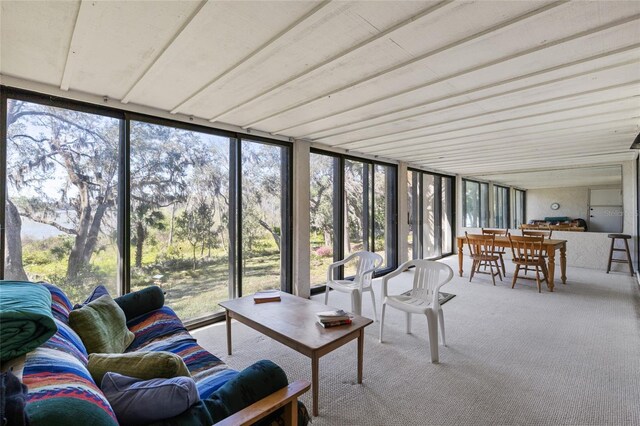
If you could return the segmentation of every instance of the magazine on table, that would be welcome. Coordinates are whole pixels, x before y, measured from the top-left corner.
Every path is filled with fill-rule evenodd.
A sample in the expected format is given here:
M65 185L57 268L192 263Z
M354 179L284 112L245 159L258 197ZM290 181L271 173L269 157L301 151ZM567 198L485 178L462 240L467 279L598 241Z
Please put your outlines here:
M353 316L347 312L343 310L332 310L330 311L325 311L316 313L317 318L319 323L325 328L330 327L351 324Z
M255 293L253 297L255 303L261 303L276 302L281 301L280 290L270 289L268 290L261 290Z

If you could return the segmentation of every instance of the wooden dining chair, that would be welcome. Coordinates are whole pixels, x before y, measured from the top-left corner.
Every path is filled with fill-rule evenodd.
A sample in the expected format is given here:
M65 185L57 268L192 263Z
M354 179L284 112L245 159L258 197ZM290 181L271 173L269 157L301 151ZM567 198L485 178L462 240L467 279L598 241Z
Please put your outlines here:
M524 266L526 268L535 268L536 276L536 281L538 292L541 292L541 282L548 282L548 273L546 263L543 254L543 236L514 236L508 235L509 240L513 257L513 262L516 266L515 272L512 282L513 289L519 276L520 269ZM541 271L544 279L540 280L540 273ZM534 278L522 277L524 279L532 279Z
M528 230L522 230L522 235L525 236L542 236L544 240L545 239L551 239L553 231L553 230L549 228L548 230L538 230L534 231ZM546 260L547 256L546 248L543 245L542 254L542 255ZM524 274L526 275L529 270L528 266L525 266L525 269Z
M526 230L522 229L522 235L525 236L541 236L545 239L551 239L553 231L554 230L548 229L550 230Z
M485 235L503 236L506 237L508 233L508 229L488 229L482 228L482 234ZM504 260L502 256L506 254L506 249L500 248L495 248L495 252L499 257L500 262L502 269L502 275L506 277L506 270ZM485 267L486 270L486 264Z
M502 282L502 276L500 271L500 267L498 263L500 258L498 254L495 253L495 235L483 235L469 234L465 231L465 237L473 263L471 270L469 282L471 281L475 273L487 273L480 271L480 265L486 265L489 267L493 285L495 285L495 277L497 274Z

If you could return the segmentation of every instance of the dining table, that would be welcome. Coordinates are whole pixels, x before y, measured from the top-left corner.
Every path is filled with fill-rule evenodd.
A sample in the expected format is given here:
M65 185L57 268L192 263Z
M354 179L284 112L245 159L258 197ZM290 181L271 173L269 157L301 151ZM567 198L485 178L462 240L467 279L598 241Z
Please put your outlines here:
M560 252L560 266L562 283L566 285L566 246L567 240L555 239L544 239L542 244L547 256L548 279L547 284L549 291L553 293L554 284L556 252ZM466 236L457 236L459 275L463 277L463 249L466 244ZM510 249L510 239L506 236L495 236L494 247L499 248Z

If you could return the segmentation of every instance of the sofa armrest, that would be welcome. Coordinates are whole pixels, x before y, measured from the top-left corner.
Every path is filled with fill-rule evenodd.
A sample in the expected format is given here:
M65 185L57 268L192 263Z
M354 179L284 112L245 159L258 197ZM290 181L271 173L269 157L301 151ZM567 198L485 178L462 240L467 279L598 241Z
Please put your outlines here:
M241 426L250 425L260 420L282 407L285 407L285 424L288 426L295 426L298 424L297 417L297 398L310 389L310 383L306 381L296 381L243 409L215 424L214 426Z
M127 322L139 316L161 308L164 304L164 294L161 288L157 286L150 286L140 290L126 294L115 299L114 300L124 312L126 317Z

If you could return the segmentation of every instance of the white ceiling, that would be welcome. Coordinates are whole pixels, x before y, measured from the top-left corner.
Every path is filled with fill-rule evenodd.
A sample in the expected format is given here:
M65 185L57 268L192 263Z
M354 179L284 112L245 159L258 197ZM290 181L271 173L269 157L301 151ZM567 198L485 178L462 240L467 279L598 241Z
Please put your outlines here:
M640 1L545 2L523 1L438 2L398 1L18 1L1 0L0 74L20 81L42 83L65 91L106 96L115 101L209 120L215 125L225 123L407 162L417 166L466 175L483 175L533 169L618 163L635 158L636 152L628 149L640 125Z
M481 179L498 182L508 185L526 189L554 188L563 187L586 187L603 186L622 187L622 168L618 165L600 166L596 165L592 165L587 167L567 167L558 169L536 170L524 170L519 172L505 173L491 173L476 176Z

